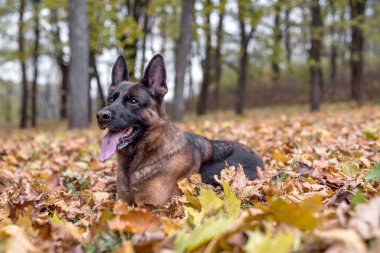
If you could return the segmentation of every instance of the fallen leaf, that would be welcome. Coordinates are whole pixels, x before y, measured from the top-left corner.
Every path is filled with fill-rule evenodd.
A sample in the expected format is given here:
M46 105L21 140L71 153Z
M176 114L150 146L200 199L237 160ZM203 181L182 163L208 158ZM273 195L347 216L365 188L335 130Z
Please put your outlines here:
M275 235L271 236L270 234L263 234L257 231L250 234L249 239L247 243L244 248L246 253L270 253L274 252L279 253L286 253L291 251L292 247L295 242L295 235L291 233L279 233Z
M147 231L154 231L158 230L160 226L160 222L159 218L153 215L146 210L142 209L131 209L127 214L119 215L109 220L108 221L108 225L111 230L115 230L122 231L129 233L139 233Z
M365 177L365 179L368 183L369 182L376 180L380 180L380 163L376 163L367 173Z

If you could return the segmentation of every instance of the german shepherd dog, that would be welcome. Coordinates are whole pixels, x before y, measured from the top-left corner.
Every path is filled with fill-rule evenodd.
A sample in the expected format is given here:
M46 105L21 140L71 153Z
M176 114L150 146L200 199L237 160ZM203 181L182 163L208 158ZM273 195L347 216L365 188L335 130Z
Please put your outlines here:
M192 173L200 173L203 182L208 184L217 185L214 175L220 175L221 170L225 168L227 164L231 166L241 164L247 177L251 179L257 178L257 167L264 169L263 161L258 155L242 144L229 141L213 140L191 133L182 131L174 126L166 115L164 105L164 97L167 92L166 73L163 57L157 53L151 60L145 70L143 78L140 82L130 82L126 61L121 55L117 58L112 70L112 79L107 100L107 105L97 113L97 118L100 129L108 128L108 132L103 138L99 159L102 163L116 152L119 166L117 177L117 190L119 198L131 204L142 205L146 203L157 205L166 205L173 195L178 194L177 182L181 179L190 177Z

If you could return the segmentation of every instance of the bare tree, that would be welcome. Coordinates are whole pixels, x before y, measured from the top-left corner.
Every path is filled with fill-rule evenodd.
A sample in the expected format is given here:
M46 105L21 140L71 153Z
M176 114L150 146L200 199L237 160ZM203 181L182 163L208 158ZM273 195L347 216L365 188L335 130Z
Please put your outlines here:
M98 96L99 101L98 102L98 107L101 108L105 107L106 106L106 102L104 92L101 83L97 67L97 63L95 53L91 51L90 54L90 66L93 70L93 71L90 78L95 78L97 84Z
M242 0L238 0L238 17L240 32L240 49L239 58L240 56L239 65L239 69L237 85L236 108L236 114L241 115L243 111L245 100L245 90L247 73L248 63L248 45L253 36L254 30L255 28L254 23L251 19L250 22L252 24L246 24L248 23L246 19L249 19L248 15L255 15L255 13L252 9L250 2Z
M273 35L272 56L272 64L271 62L272 70L272 79L274 82L277 81L280 75L280 68L279 64L281 49L281 44L282 34L280 26L281 24L280 16L282 8L282 2L281 0L277 0L275 3L274 8L274 22Z
M59 25L58 16L58 9L51 9L51 19L53 39L55 50L54 48L55 53L55 57L59 67L61 71L61 77L60 98L60 102L59 113L61 119L67 119L67 98L69 91L69 68L68 55L65 54L63 50L63 43L61 40L61 30Z
M366 0L350 0L351 19L352 27L352 32L350 48L351 54L351 98L359 103L362 103L363 97L363 86L362 82L363 68L363 58L364 38L362 28L364 21L365 17L365 13Z
M33 1L34 5L34 29L35 39L33 53L33 64L34 68L33 72L32 93L32 105L31 122L33 127L37 126L36 125L37 115L37 103L38 85L37 81L39 72L38 65L39 50L40 44L40 22L39 18L40 6L39 0L35 0Z
M88 112L89 108L88 103L88 86L89 46L88 39L89 33L88 29L87 6L87 0L69 0L69 18L70 40L71 58L69 75L70 85L69 102L70 106L69 125L70 128L85 128L89 125L88 116Z
M221 50L223 42L223 23L225 15L225 10L226 0L220 0L219 7L219 19L217 28L216 33L216 39L215 58L214 62L215 68L215 91L214 95L215 99L215 105L217 109L219 106L219 98L221 81L222 67L222 55Z
M211 34L211 24L210 19L212 4L211 0L207 0L205 6L205 25L204 23L205 29L206 44L205 53L205 57L203 60L203 79L201 87L201 91L198 102L197 107L197 114L202 115L206 113L207 107L207 101L211 79L212 65L212 57Z
M310 7L311 15L311 23L310 27L311 33L311 47L309 51L309 60L311 75L311 93L310 95L311 111L315 111L319 110L320 105L321 101L322 91L322 82L323 84L322 75L321 62L320 58L321 56L322 42L323 30L322 32L323 25L319 0L311 0L311 9Z
M290 30L291 26L290 16L291 10L291 5L290 7L288 3L286 6L285 13L285 21L284 19L285 26L284 35L285 33L284 40L285 48L287 64L288 64L288 68L291 69L291 65L292 49L290 41L291 39L291 34Z
M18 36L19 58L21 70L22 83L21 104L20 128L24 128L27 127L27 117L28 119L27 111L28 89L27 79L26 72L26 68L25 57L26 59L25 50L25 42L24 38L25 28L24 16L26 4L26 0L20 0L19 11L19 19L18 24L19 22Z
M149 23L150 21L150 16L149 16L147 11L144 12L143 23L143 27L142 29L144 34L142 39L141 46L141 54L142 56L140 70L141 75L143 75L145 66L145 60L146 60L145 56L146 48L146 44L147 38L150 32L151 28ZM149 1L147 1L147 6L149 3Z
M176 69L175 82L175 90L173 104L173 121L182 121L184 116L185 106L184 95L185 77L187 60L191 45L192 29L193 13L195 0L182 0L182 11L180 29L180 33L178 38L176 51L175 62Z
M336 74L337 70L337 44L338 42L336 38L337 28L336 30L337 25L336 16L336 8L335 4L336 4L334 1L330 0L329 2L330 12L331 10L332 23L330 27L330 31L332 38L331 44L330 47L330 72L329 74L330 88L335 85Z

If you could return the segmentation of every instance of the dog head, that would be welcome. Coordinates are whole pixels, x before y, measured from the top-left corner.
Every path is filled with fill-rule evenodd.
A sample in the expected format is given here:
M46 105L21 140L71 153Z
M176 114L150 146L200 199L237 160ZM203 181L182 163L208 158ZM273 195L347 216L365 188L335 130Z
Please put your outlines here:
M157 54L151 59L144 72L143 78L138 82L130 81L128 71L127 64L122 55L118 57L112 69L112 81L107 99L107 106L101 109L97 114L98 125L100 129L104 129L108 128L108 132L102 141L102 149L98 160L104 161L112 156L115 152L120 151L135 143L139 142L145 134L154 128L163 124L163 120L166 116L163 104L164 97L167 92L165 64L161 55Z

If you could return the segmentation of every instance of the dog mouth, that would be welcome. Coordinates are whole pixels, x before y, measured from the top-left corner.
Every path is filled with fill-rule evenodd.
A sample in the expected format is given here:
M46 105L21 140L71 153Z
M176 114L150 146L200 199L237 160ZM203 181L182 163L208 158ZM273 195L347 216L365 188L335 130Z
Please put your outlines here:
M136 126L132 126L124 130L121 136L119 137L118 142L116 147L116 151L120 151L122 149L126 147L135 140L135 139L140 133L140 128Z
M117 130L109 129L108 133L103 137L102 142L101 150L99 156L99 161L103 162L110 158L113 154L125 148L130 144L140 135L141 131L141 129L137 126L131 126L122 130Z

